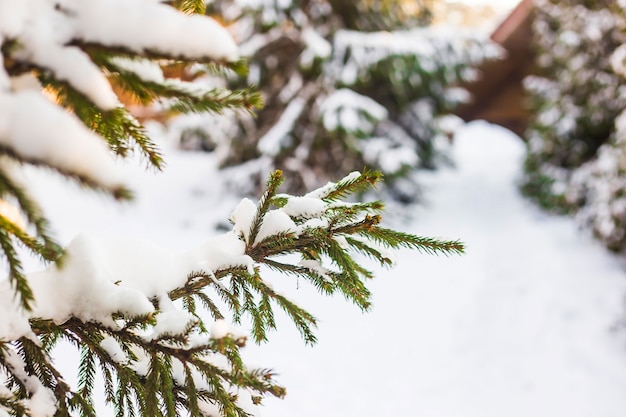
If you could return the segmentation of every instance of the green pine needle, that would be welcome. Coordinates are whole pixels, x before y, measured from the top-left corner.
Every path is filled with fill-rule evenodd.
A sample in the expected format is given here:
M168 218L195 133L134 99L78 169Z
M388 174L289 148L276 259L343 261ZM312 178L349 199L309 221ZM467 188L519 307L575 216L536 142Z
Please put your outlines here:
M257 211L252 222L247 243L247 252L251 249L254 243L263 223L263 218L268 211L272 203L272 200L276 194L278 188L284 181L281 170L275 170L270 176L267 183L267 188L261 197L258 204Z
M178 3L177 8L183 12L187 14L204 14L206 10L206 5L205 0L179 0Z
M376 226L370 230L361 232L360 234L368 237L390 248L398 248L402 247L411 249L415 249L422 252L432 254L438 254L442 253L447 255L454 254L460 254L464 253L464 245L457 240L453 241L444 241L426 237L422 237Z
M361 192L373 187L383 179L383 174L378 171L371 171L365 168L362 173L357 177L349 176L339 181L331 186L325 186L306 195L313 195L317 196L325 201L330 202L345 198L350 195Z
M11 236L7 230L0 227L0 247L8 264L9 270L9 280L19 299L20 307L28 311L31 311L31 303L34 302L34 296L27 279L23 271L22 263L18 256L12 240Z

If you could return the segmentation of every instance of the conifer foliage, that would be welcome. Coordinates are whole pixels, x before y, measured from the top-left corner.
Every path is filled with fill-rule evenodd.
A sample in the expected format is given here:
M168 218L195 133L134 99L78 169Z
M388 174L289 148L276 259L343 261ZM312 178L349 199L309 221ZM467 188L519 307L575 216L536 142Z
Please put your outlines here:
M224 166L238 168L230 171L245 172L238 186L245 192L263 184L265 170L281 168L287 175L287 189L291 192L301 192L365 166L383 171L395 197L402 200L413 200L417 193L416 170L435 167L444 160L448 142L440 119L468 96L455 86L475 75L474 67L485 59L492 58L499 52L484 37L428 27L430 1L399 1L301 0L279 1L214 1L209 5L210 12L227 17L251 63L247 82L258 86L265 100L265 106L254 115L238 114L228 119L190 118L182 117L170 123L172 135L180 137L184 146L216 151ZM241 78L230 84L240 86Z
M528 149L525 165L526 172L522 186L523 191L545 207L556 211L573 213L581 224L592 231L608 248L617 251L626 250L626 199L623 192L626 182L624 159L624 113L626 102L622 43L626 40L623 8L612 1L592 1L588 2L543 0L536 2L534 30L538 55L537 62L539 74L525 81L534 115L530 128L526 134Z
M380 172L356 172L299 197L277 192L284 179L280 170L272 173L257 204L245 198L231 214L231 231L177 254L148 242L78 235L64 250L54 240L44 214L19 178L23 165L34 165L73 179L82 185L124 200L132 197L113 158L139 151L150 165L159 168L164 164L157 148L141 125L119 102L110 82L141 100L159 99L163 105L181 112L222 111L229 108L248 110L259 104L259 96L247 89L206 88L163 77L161 66L193 63L200 69L225 75L244 71L233 39L215 20L193 13L204 11L204 1L182 0L170 5L152 1L102 0L0 0L0 231L0 247L8 266L8 279L0 280L0 416L96 416L94 393L98 377L103 380L105 400L118 416L249 416L265 395L283 397L286 389L276 383L271 370L247 367L239 354L247 339L228 323L249 323L251 339L260 344L276 326L275 309L280 309L290 317L307 343L315 343L315 317L295 302L274 291L264 278L269 272L310 281L323 294L339 294L366 311L370 305L366 281L374 276L363 264L366 257L384 266L392 263L389 250L405 247L429 253L460 254L462 244L420 237L381 227L382 202L346 203L346 197L376 184L382 178ZM78 383L71 386L54 363L54 349L60 341L69 342L79 353ZM33 273L24 273L16 248L19 244L49 263L45 270Z

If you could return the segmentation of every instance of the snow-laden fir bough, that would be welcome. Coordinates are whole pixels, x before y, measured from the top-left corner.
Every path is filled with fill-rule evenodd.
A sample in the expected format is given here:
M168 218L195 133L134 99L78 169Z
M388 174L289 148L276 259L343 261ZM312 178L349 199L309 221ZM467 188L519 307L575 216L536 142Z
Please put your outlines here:
M278 194L283 174L278 170L270 176L266 190L257 203L244 199L231 215L232 230L179 254L144 241L77 236L63 251L51 236L46 218L19 179L23 165L38 165L117 198L132 197L113 157L137 150L157 169L162 163L160 154L139 122L120 104L110 82L142 100L162 99L164 105L180 112L222 111L227 108L248 109L260 104L259 96L249 90L206 90L162 77L161 65L203 63L208 71L244 71L235 44L225 29L208 17L182 13L169 5L151 1L93 0L0 0L0 198L0 246L8 265L8 279L0 281L0 416L95 416L94 393L98 376L104 381L104 398L118 416L243 416L251 414L265 395L282 397L286 390L275 382L272 370L247 367L239 353L247 338L230 328L229 322L250 322L253 341L262 343L276 326L274 316L276 307L288 314L307 343L314 343L315 316L274 290L264 279L269 269L313 283L323 294L341 294L365 311L370 304L366 281L374 275L363 264L362 254L383 265L392 265L390 249L405 247L432 253L461 253L462 244L419 237L381 227L382 202L345 202L345 197L377 183L382 177L378 172L357 172L302 196ZM80 352L77 386L70 386L53 361L53 348L64 339ZM15 245L19 244L49 263L43 271L25 274ZM174 4L187 13L203 11L203 1L183 0Z

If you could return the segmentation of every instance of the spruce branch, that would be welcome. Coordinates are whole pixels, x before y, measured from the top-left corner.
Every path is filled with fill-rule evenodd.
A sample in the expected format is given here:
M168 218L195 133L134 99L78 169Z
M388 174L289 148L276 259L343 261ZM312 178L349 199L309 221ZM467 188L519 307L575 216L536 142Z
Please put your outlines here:
M34 296L32 290L28 284L28 280L23 271L22 263L17 253L10 235L7 230L0 228L0 247L8 264L9 270L9 280L11 285L19 299L21 308L30 311L32 302L34 301Z
M24 191L24 189L15 182L3 167L0 166L0 194L4 199L13 198L21 210L28 223L34 226L35 230L35 236L40 239L46 249L42 255L43 258L51 261L59 258L62 253L62 248L56 242L52 236L49 223L38 204Z
M252 114L255 110L263 106L262 96L251 87L245 89L233 91L226 89L213 89L197 94L182 93L182 89L178 90L171 88L167 95L162 93L162 97L171 97L171 102L168 107L172 111L182 113L203 113L210 112L221 113L226 109L244 110Z
M106 401L117 417L204 416L203 408L208 403L216 406L225 417L250 417L238 402L238 392L249 393L256 404L265 396L283 397L286 390L275 382L275 373L266 369L248 369L240 354L247 339L224 333L218 325L212 328L204 316L221 319L232 315L235 322L248 318L252 326L252 339L261 343L277 325L276 308L289 316L307 344L315 343L316 318L298 303L276 292L265 278L268 268L291 278L309 282L324 294L340 293L363 310L369 308L371 295L365 283L374 275L354 255L365 255L386 266L390 261L382 249L406 247L436 253L459 253L463 247L457 242L441 242L381 228L382 202L346 203L345 198L375 185L383 175L374 171L353 174L302 197L320 209L299 211L297 197L276 194L284 178L279 170L272 174L256 208L247 213L243 242L237 242L237 264L223 264L215 270L193 271L179 288L167 288L168 295L148 295L144 301L153 303L154 311L136 317L118 310L109 317L86 319L74 309L76 315L61 322L31 316L29 338L0 342L0 375L7 377L0 399L0 415L6 411L14 416L29 415L28 401L35 395L32 385L53 393L57 416L95 416L94 392L101 377ZM202 62L205 71L224 76L233 71L242 76L247 70L246 61L222 62L206 56L194 59L167 43L154 42L154 50L133 50L134 42L116 45L120 38L83 34L88 28L78 25L80 37L100 40L103 44L86 43L81 38L53 46L83 50L110 80L144 104L159 100L171 111L186 113L236 109L252 112L262 105L261 95L250 89L201 89L179 80L147 80L123 65L123 60L148 60L157 65L178 65L185 69ZM94 103L96 96L78 91L71 75L65 82L54 77L64 71L53 71L28 61L28 47L19 55L20 42L29 42L27 27L21 39L0 40L1 67L12 77L32 71L58 104L74 114L87 128L101 136L113 152L123 157L137 151L152 167L161 168L164 163L159 150L139 121L121 106L104 112ZM16 250L19 244L49 262L62 262L62 252L51 236L44 214L12 177L8 166L0 166L0 197L18 206L28 222L23 228L6 216L0 215L0 247L9 264L10 282L26 311L34 297ZM77 387L71 388L62 378L49 355L60 341L67 341L80 357ZM89 177L50 167L84 186L123 199L131 196L124 187L102 187ZM167 2L185 13L205 13L205 0L176 0ZM22 158L10 149L0 148L7 162L43 166L53 165L48 160ZM317 90L305 79L304 92L298 97L317 110L311 96ZM174 317L188 320L181 326L159 325ZM62 9L69 25L81 17ZM273 231L268 215L280 214L275 223L284 222ZM283 46L290 33L272 46ZM123 292L128 282L116 282ZM395 88L392 93L400 96L402 88ZM168 310L181 307L189 313ZM203 54L211 55L211 48L204 48ZM24 318L36 313L25 313Z
M373 171L366 169L357 176L351 175L339 181L335 184L331 183L317 190L308 193L307 195L314 195L326 201L334 201L345 198L350 195L364 191L372 187L375 187L383 178L383 174L379 171Z
M359 233L390 248L398 248L402 247L412 249L431 254L443 254L447 255L456 254L462 254L464 251L464 246L459 240L449 241L439 240L426 237L421 237L389 229L376 226L365 232Z
M89 55L94 62L98 63L103 56L140 57L155 61L167 61L190 62L201 64L208 64L233 71L239 75L244 75L246 71L246 61L242 59L235 61L217 60L210 56L197 56L192 58L179 54L166 51L151 49L144 49L139 52L123 45L103 45L78 39L75 39L68 42L68 46L77 46Z
M299 278L305 278L310 280L319 291L326 295L333 295L337 288L335 282L331 278L332 271L327 271L327 273L323 275L316 271L305 267L289 264L279 262L275 260L266 258L263 263L271 269L287 275L293 275Z
M386 249L410 248L429 253L460 254L464 247L459 241L443 241L418 236L381 227L383 204L379 201L359 203L347 203L340 200L344 197L364 190L366 186L374 186L381 177L380 173L367 171L360 174L352 174L336 183L330 183L318 190L310 193L304 197L322 199L326 207L313 224L324 224L325 226L308 227L311 216L292 213L290 217L298 230L277 232L258 241L257 235L273 205L284 211L293 196L276 193L282 181L282 172L276 171L269 178L266 189L256 206L248 237L240 236L246 243L246 252L257 264L266 266L283 274L304 278L311 283L322 293L331 294L338 291L346 298L364 310L369 309L371 295L364 282L373 277L373 273L354 258L355 254L362 254L376 261L383 266L389 266L393 263ZM314 343L315 339L312 330L315 325L315 318L296 304L273 291L262 279L258 268L251 275L244 266L213 274L218 280L229 276L231 285L226 292L228 300L241 300L233 309L235 322L239 322L245 313L251 318L253 339L257 342L267 340L267 331L275 327L273 305L285 311L295 324L307 343ZM306 267L298 264L279 261L277 257L291 254L299 254L302 262L315 262L319 267ZM197 291L211 281L207 278L193 282ZM326 270L321 264L327 260L335 267Z
M266 185L266 190L261 197L257 206L257 210L251 225L248 237L246 253L249 252L254 245L257 236L263 223L263 218L271 206L273 197L275 196L278 188L284 181L281 170L275 170L270 176Z
M94 352L86 345L81 346L79 367L78 372L78 392L82 398L84 398L86 403L93 407L92 401L96 375L96 360Z
M187 14L204 14L206 10L206 5L205 0L176 0L176 7L183 12Z
M457 254L463 251L463 245L456 241L439 241L381 227L383 207L381 202L348 203L341 200L378 177L374 174L353 174L335 184L329 184L315 197L307 197L311 203L322 202L324 207L311 211L298 212L299 197L276 194L283 178L280 170L269 177L266 190L255 207L250 208L250 228L245 247L246 260L240 265L226 265L213 271L196 271L189 273L184 284L168 293L171 301L180 300L183 308L199 319L173 334L163 330L151 336L149 332L157 323L161 311L157 300L153 300L156 313L137 317L128 317L119 311L112 316L116 326L109 327L96 322L83 322L74 316L61 324L35 318L30 320L31 330L42 339L41 347L30 340L19 340L15 345L30 374L34 375L60 399L58 414L68 416L75 411L84 416L94 416L93 397L98 368L103 379L106 399L118 416L177 416L184 410L192 415L202 415L202 403L208 402L218 406L225 417L247 417L232 389L245 389L257 403L266 395L284 397L285 389L274 382L274 373L264 369L248 369L239 354L246 340L227 335L218 339L209 338L200 309L207 310L214 319L225 317L214 298L219 297L226 305L236 323L246 317L250 319L252 339L257 343L267 340L270 331L276 328L275 309L280 309L290 318L307 344L315 344L316 319L310 312L274 290L263 278L266 267L287 276L308 281L324 294L341 293L345 298L364 310L369 309L371 295L365 283L374 276L355 255L364 255L384 266L392 263L385 249L409 248L431 253ZM74 392L66 385L48 359L48 350L61 338L68 340L80 353L78 389ZM279 229L266 237L258 239L269 213L276 215L275 210L282 210L291 223L288 230ZM16 239L29 247L42 250L17 228L1 223L6 220L0 215L0 245L3 230L8 239ZM9 374L16 398L28 398L25 382ZM217 356L226 360L227 366L218 366L211 360ZM293 261L283 255L299 255L300 261ZM116 345L113 354L103 345L106 338L107 346ZM202 336L193 344L188 343L193 335ZM10 399L0 399L0 404L13 404ZM2 357L0 344L0 368L5 367Z
M127 70L109 59L102 64L107 68L111 80L125 91L130 93L141 103L146 105L156 100L161 100L170 112L187 113L203 113L208 112L221 113L227 109L241 110L251 112L262 106L262 99L260 94L250 87L234 91L222 88L201 89L198 85L176 80L166 80L159 82L143 79L135 73Z
M108 187L101 184L85 175L75 173L56 166L50 165L47 160L38 158L20 156L12 150L4 146L0 146L0 153L20 164L26 164L43 168L49 169L65 177L73 180L82 186L89 189L107 194L118 200L131 200L133 197L132 191L121 185Z
M113 152L123 157L136 147L151 166L161 170L164 164L160 151L147 134L144 127L124 107L118 107L110 111L103 112L82 94L74 89L70 85L48 77L44 75L40 75L39 79L47 89L53 92L56 98L62 106L70 110L88 127L105 139Z
M352 248L362 254L365 255L371 259L378 261L382 265L391 266L393 263L389 257L385 255L378 249L369 245L369 244L358 239L356 239L350 236L346 236L345 238Z
M44 261L54 261L60 256L59 247L50 247L39 241L27 233L19 226L4 216L0 214L0 229L4 230L14 237L34 254L39 255Z
M335 280L339 288L345 297L353 302L363 310L368 310L371 304L369 300L371 295L361 278L365 270L361 270L357 263L349 253L338 244L335 240L331 240L324 252L339 268L341 272L337 276Z
M220 339L210 339L207 343L190 347L185 346L175 347L170 343L172 339L145 339L128 328L110 329L96 323L84 322L73 318L60 325L48 321L32 320L31 325L36 333L44 333L53 329L62 331L71 339L78 342L76 346L81 350L81 362L79 376L79 393L68 392L67 398L77 395L89 397L93 392L95 363L99 365L104 379L107 402L113 404L118 415L148 415L177 416L181 407L198 405L199 400L215 401L227 415L239 417L247 415L236 403L236 398L225 388L229 386L246 388L262 395L284 395L284 389L272 382L271 373L261 373L255 370L247 370L239 354L242 341L227 337ZM114 338L129 359L125 362L116 361L100 344L105 336ZM138 359L134 352L138 349L145 353L149 359L148 372L143 374L132 366ZM207 354L221 354L228 359L231 369L223 369L206 361ZM177 360L185 370L185 383L174 378L173 365ZM81 406L83 415L91 415L91 399L70 403ZM200 376L209 389L198 387ZM189 378L193 378L194 383L189 385Z

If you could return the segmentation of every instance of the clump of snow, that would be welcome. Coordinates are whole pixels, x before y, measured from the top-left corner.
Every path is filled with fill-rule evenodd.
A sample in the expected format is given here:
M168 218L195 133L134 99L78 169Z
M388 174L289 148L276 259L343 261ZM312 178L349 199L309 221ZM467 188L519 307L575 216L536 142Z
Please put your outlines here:
M137 289L125 288L116 284L125 276L115 274L115 266L110 263L105 249L97 240L89 236L83 235L73 240L67 248L63 262L60 266L52 265L45 270L29 275L29 283L34 293L35 303L31 316L48 319L60 324L74 316L84 321L94 321L114 329L118 327L111 315L116 312L123 313L131 317L154 313L154 308L146 296ZM138 261L127 258L129 264ZM148 263L142 265L148 267Z
M112 282L116 282L119 287L138 290L148 298L156 297L184 284L189 270L194 268L194 265L189 265L180 254L143 239L105 236L88 236L99 256L99 261L104 263Z
M145 81L157 83L164 83L165 80L162 68L157 62L146 59L138 58L140 59L132 59L125 57L113 57L110 61L123 70L134 73L140 78Z
M80 1L74 1L69 8L78 15L75 25L75 36L84 41L113 47L118 46L129 48L140 54L149 51L188 58L199 58L204 57L220 60L235 61L238 57L237 46L228 32L214 20L206 16L195 15L187 16L169 6L155 2L128 2L124 0L99 0L87 3Z
M35 91L25 90L10 94L0 92L0 112L3 116L0 120L0 143L26 160L43 162L62 171L88 178L97 183L112 188L123 186L123 177L109 149L101 138L86 127L74 116L62 110ZM37 123L32 123L33 114L37 114Z
M232 267L244 267L249 271L253 271L254 267L254 262L251 257L245 254L246 244L240 237L240 234L233 231L217 236L200 245L185 252L182 256L185 261L183 264L187 266L188 272L200 269L209 272Z
M255 204L248 198L241 199L241 201L232 213L230 219L233 224L233 229L237 234L241 234L246 242L249 240L249 235L257 209Z
M279 120L268 132L259 139L257 147L261 154L273 156L277 155L283 145L289 138L290 133L304 109L306 104L305 100L299 97L297 97L292 100L284 111Z
M125 364L128 362L128 358L126 354L122 349L117 341L113 337L107 336L100 342L100 347L106 351L114 362L121 364Z
M9 368L13 376L17 378L24 386L27 391L31 396L27 399L22 401L23 406L28 410L29 416L36 417L53 417L57 410L57 406L55 394L49 388L45 387L37 377L29 374L26 370L26 364L18 354L11 347L3 351L3 358L4 362Z
M314 272L324 279L328 282L333 282L333 281L329 274L329 270L323 266L321 262L317 260L301 260L299 263L301 266Z
M210 330L210 337L214 339L220 339L226 337L231 331L230 327L227 322L223 319L219 319L215 321Z
M197 323L197 318L191 314L189 312L177 309L166 294L162 294L159 298L159 305L160 311L156 318L156 324L153 326L151 334L147 338L147 340L158 340L164 337L171 336L178 336L185 335L189 329Z
M93 63L88 55L77 47L60 46L50 42L48 33L41 43L39 39L24 43L24 48L14 55L19 59L26 62L32 62L37 65L51 70L57 80L68 82L73 88L87 96L94 104L103 110L111 110L121 105L109 82L98 66Z
M306 232L307 229L326 228L329 226L329 220L324 218L313 218L306 221L299 225L296 231L296 236Z
M305 197L289 196L286 204L280 209L292 218L311 218L320 216L325 210L328 204L318 198Z
M166 336L184 335L198 320L190 313L176 308L167 295L171 291L184 285L192 271L203 271L211 275L215 270L242 266L253 272L253 260L245 254L245 244L233 231L215 238L207 243L180 253L173 252L151 243L135 239L123 238L116 239L84 235L75 238L67 247L61 263L28 275L28 281L35 299L32 311L26 312L20 309L8 280L0 281L0 312L5 320L0 321L0 340L14 340L32 334L27 320L31 317L52 320L60 325L72 317L85 322L97 322L112 329L118 329L120 324L111 318L116 312L128 317L150 315L156 312L151 300L159 298L159 310L156 316L156 323L145 340L156 340ZM280 215L268 216L265 234L281 228L278 222ZM113 347L112 342L108 341L106 347Z
M279 209L280 210L271 210L265 214L261 227L257 235L254 243L258 243L271 236L286 233L293 233L297 230L297 226L288 214Z
M486 41L483 36L459 35L458 30L453 31L448 28L437 30L430 28L420 28L411 30L392 32L376 32L364 33L347 30L341 30L336 33L333 39L333 45L335 52L333 56L333 66L337 79L348 85L352 85L373 65L394 55L407 55L417 57L420 66L427 70L432 70L441 65L453 66L460 63L469 64L479 62L486 58L491 59L501 57L503 52L499 47ZM439 53L446 50L445 56Z
M301 66L308 67L310 66L316 58L327 59L332 55L332 45L317 32L311 28L306 28L302 33L303 40L305 44L305 48L300 57Z
M334 131L340 127L341 128L351 132L358 131L368 134L373 130L375 123L386 118L388 114L386 109L374 100L368 97L357 93L349 89L339 89L327 97L321 105L322 119L325 128L329 131Z
M336 189L337 182L330 181L323 186L311 191L304 195L305 198L323 199L329 195L329 193ZM343 182L350 182L355 180L359 178L362 174L358 171L353 171L343 178L342 179Z
M360 145L363 150L363 156L366 163L380 167L380 170L385 174L395 174L405 167L413 167L417 166L420 160L414 148L402 145L391 147L388 138L373 137L362 141Z
M15 340L32 333L27 316L20 307L19 303L15 296L15 293L8 280L4 279L0 281L0 318L0 341L8 341Z

